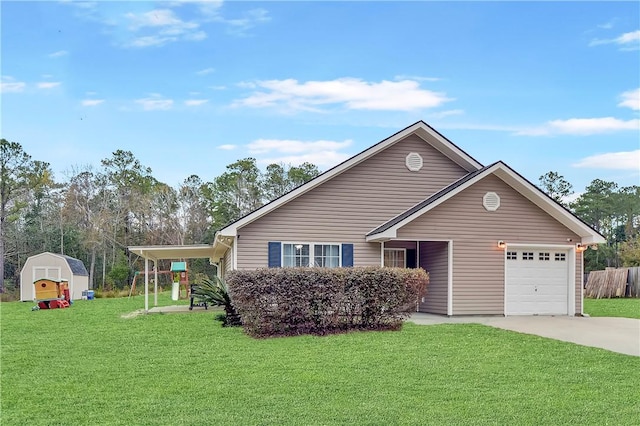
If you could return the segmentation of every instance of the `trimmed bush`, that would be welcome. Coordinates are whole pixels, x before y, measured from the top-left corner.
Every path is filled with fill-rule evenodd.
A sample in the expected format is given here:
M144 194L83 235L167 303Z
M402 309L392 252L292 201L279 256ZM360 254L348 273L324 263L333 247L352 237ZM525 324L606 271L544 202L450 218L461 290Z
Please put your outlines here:
M370 267L350 268L266 268L249 271L232 271L226 279L231 298L241 318L245 331L250 335L256 337L314 334L321 335L356 330L381 330L398 329L404 319L414 312L419 298L426 293L428 275L423 269L409 269Z

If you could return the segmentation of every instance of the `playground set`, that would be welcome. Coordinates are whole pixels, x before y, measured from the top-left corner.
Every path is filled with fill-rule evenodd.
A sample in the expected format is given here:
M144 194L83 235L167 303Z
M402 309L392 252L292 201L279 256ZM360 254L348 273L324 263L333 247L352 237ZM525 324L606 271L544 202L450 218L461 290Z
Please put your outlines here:
M40 309L69 308L71 301L68 280L43 279L39 279L34 282L36 299L37 306L34 307L35 310Z
M194 298L193 291L193 284L189 284L189 278L188 274L187 263L182 261L183 262L171 262L171 266L169 270L153 271L149 272L149 275L168 275L172 281L172 292L171 294L172 300L176 301L182 298L182 290L184 290L185 294L184 298L190 299L189 311L196 307L203 307L208 310L208 305L204 302L200 302ZM142 271L136 271L129 294L129 299L135 290L138 277L147 275Z

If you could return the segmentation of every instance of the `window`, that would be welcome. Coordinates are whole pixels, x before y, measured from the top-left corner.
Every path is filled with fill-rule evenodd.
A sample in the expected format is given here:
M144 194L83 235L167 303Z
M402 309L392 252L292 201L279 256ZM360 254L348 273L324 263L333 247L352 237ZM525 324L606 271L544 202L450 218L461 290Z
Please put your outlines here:
M508 251L506 255L507 256L507 260L517 260L517 252L513 251Z
M395 248L388 249L384 248L384 267L393 267L406 268L406 249L393 249Z
M539 260L542 261L549 261L550 259L550 254L547 252L540 252L539 255Z
M554 257L555 261L566 261L566 254L564 253L555 253Z
M299 243L282 243L282 267L330 267L328 268L340 267L340 244L321 244Z
M334 268L340 266L340 246L333 244L314 244L314 266L319 267L325 267Z
M532 260L534 259L534 255L533 252L523 252L522 255L522 260Z
M308 267L309 263L310 255L309 257L310 248L310 244L298 244L295 243L291 244L283 244L283 267Z

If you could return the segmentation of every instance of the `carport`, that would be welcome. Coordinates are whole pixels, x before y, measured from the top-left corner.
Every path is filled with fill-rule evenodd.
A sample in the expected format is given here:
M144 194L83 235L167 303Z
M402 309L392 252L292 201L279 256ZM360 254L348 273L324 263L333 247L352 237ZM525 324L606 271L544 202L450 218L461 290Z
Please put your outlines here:
M145 313L149 313L149 261L154 262L154 307L158 304L157 298L158 288L158 269L157 264L159 260L164 260L193 259L204 258L209 259L211 264L217 264L214 259L214 249L212 245L206 244L198 245L166 245L144 246L131 246L127 249L132 253L136 254L145 259L145 278L144 282L145 292L145 304L144 309Z

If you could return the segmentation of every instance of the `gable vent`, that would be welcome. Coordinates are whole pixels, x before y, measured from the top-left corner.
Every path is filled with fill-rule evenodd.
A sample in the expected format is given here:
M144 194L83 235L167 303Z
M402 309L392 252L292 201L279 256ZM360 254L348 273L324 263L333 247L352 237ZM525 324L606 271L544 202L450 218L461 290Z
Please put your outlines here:
M483 197L483 204L484 208L488 211L496 211L500 206L500 198L497 193L493 192L487 192Z
M407 168L411 171L416 172L420 170L423 166L423 160L419 153L411 152L413 153L409 153L406 157L405 163Z

